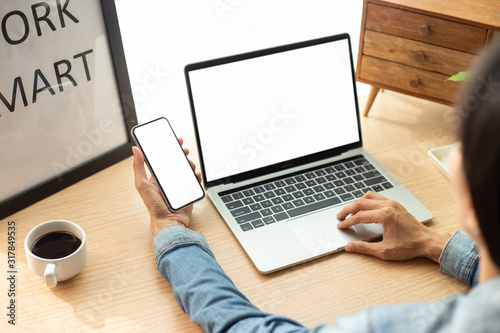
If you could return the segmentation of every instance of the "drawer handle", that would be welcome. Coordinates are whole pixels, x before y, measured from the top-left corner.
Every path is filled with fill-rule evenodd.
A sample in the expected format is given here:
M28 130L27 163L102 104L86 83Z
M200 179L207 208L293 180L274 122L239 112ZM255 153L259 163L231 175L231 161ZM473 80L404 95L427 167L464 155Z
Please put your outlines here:
M418 78L416 77L415 77L411 79L409 83L411 87L416 88L420 85L420 82Z
M423 36L427 36L429 34L430 30L429 26L427 25L421 25L418 29L419 34Z
M418 52L416 52L414 56L415 61L421 63L425 61L426 57L424 53L420 51Z

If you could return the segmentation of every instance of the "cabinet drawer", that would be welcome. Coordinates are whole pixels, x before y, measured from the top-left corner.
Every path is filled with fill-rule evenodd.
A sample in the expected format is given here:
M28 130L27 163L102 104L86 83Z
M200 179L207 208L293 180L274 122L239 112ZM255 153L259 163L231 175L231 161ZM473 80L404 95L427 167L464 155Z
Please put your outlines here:
M359 76L361 80L365 80L369 83L380 84L392 88L397 91L405 92L422 97L427 97L431 99L449 103L453 103L455 99L460 84L452 81L444 81L449 77L445 75L387 61L363 55L361 61L361 67L359 70Z
M468 69L477 56L472 54L445 48L403 38L367 30L364 36L363 54L419 68L437 72L450 76Z
M421 14L401 9L368 3L367 8L366 29L381 32L445 47L471 53L479 54L487 38L487 30L485 29L447 20Z

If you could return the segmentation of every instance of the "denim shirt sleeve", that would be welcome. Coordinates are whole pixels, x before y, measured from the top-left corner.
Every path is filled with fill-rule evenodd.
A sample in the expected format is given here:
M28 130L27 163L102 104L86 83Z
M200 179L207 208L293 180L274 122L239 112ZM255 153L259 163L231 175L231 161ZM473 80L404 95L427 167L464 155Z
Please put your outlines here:
M448 323L442 318L449 318L455 303L454 298L428 303L419 302L392 306L376 306L337 318L333 324L321 324L308 330L299 323L289 318L260 311L241 293L219 265L210 250L204 237L200 234L180 226L172 226L158 231L153 240L156 265L162 276L171 284L176 302L189 317L191 321L198 324L207 332L299 332L322 333L355 332L414 332L433 331L433 327L446 327ZM478 253L473 241L463 232L459 231L450 238L440 257L441 271L473 285L477 283L478 269Z
M307 332L307 329L295 321L285 317L262 312L257 308L239 291L231 280L224 272L212 254L204 237L200 234L180 226L172 226L159 230L152 241L155 254L155 262L160 273L172 286L175 299L180 307L189 317L191 321L198 324L207 332Z
M477 285L479 276L479 252L477 247L473 240L463 231L459 230L450 238L442 252L439 260L441 272L456 278L472 286Z

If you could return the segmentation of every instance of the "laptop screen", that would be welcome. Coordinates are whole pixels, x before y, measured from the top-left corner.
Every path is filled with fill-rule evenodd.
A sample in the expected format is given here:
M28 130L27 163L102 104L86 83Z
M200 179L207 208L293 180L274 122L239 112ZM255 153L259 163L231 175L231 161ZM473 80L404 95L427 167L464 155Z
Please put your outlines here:
M245 54L186 66L186 76L205 182L211 182L281 164L295 165L293 161L330 152L334 149L361 143L352 60L348 35L343 35Z

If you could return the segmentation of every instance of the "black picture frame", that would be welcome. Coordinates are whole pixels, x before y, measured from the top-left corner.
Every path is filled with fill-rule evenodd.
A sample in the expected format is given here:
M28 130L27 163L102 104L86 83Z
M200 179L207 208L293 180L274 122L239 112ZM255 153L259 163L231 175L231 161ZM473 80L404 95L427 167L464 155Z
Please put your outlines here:
M97 157L82 163L73 168L54 177L37 184L30 188L0 203L0 219L3 219L43 199L88 177L132 155L131 147L134 145L130 132L133 126L137 125L137 120L129 78L116 9L114 0L94 0L100 2L105 28L107 40L110 51L115 80L118 91L124 122L127 138L127 142Z

